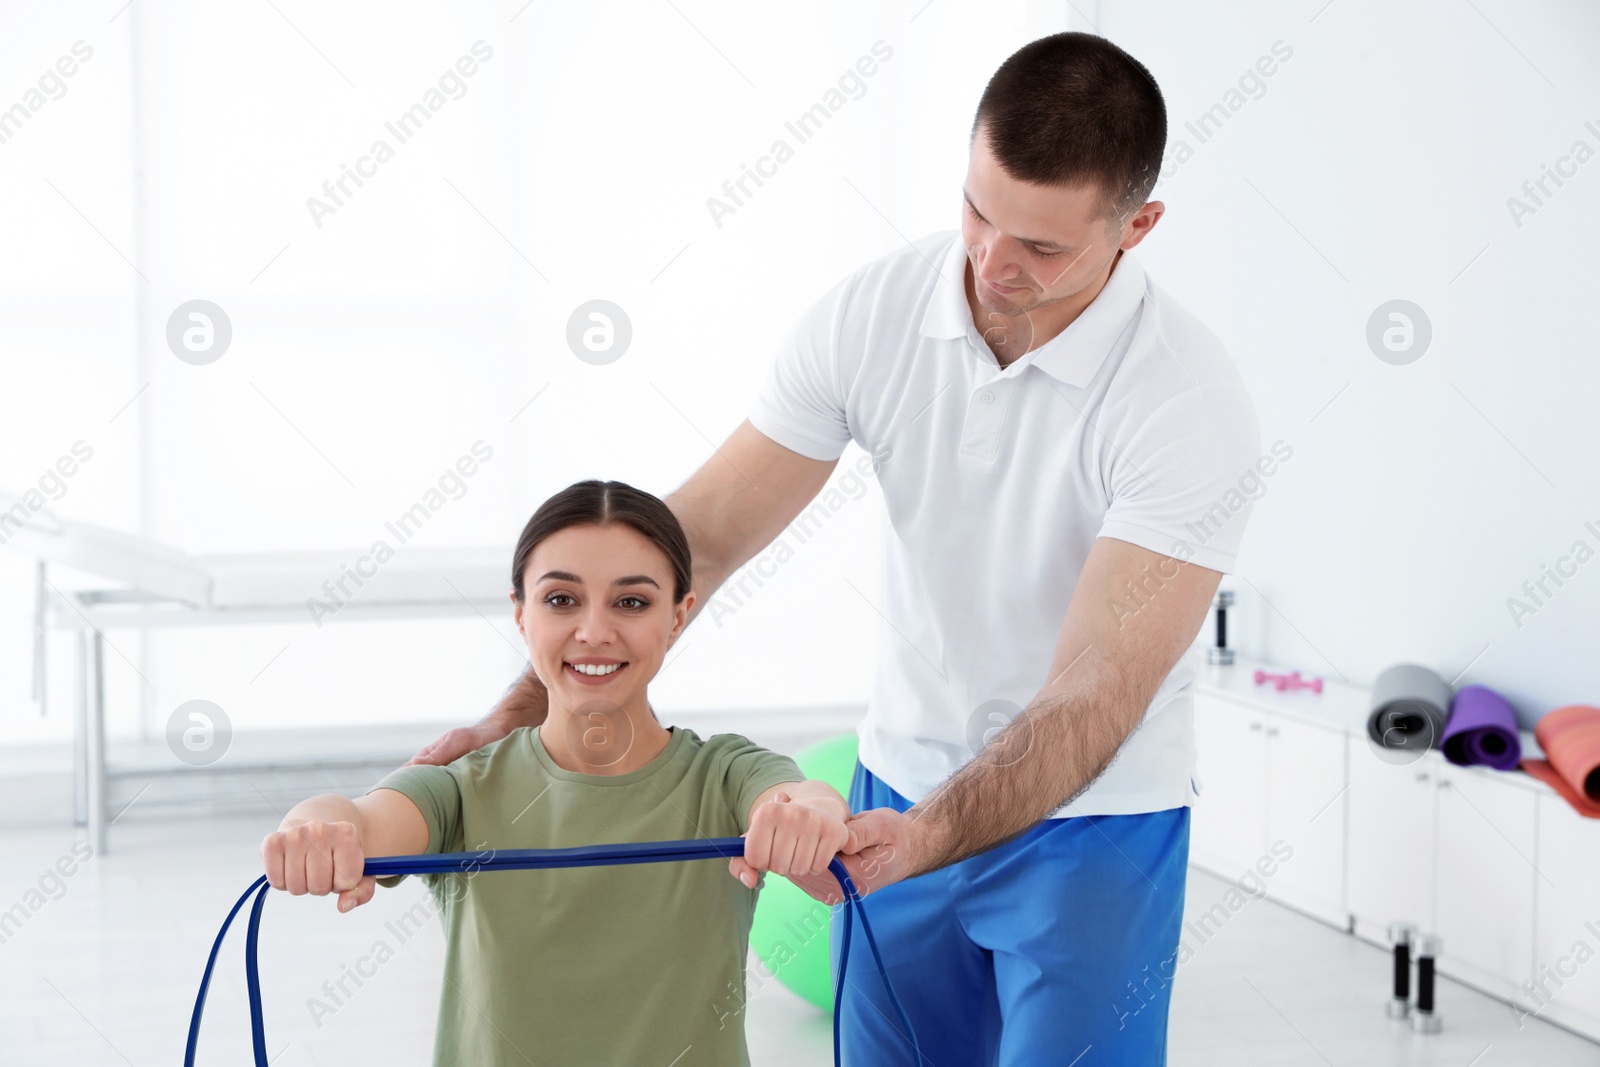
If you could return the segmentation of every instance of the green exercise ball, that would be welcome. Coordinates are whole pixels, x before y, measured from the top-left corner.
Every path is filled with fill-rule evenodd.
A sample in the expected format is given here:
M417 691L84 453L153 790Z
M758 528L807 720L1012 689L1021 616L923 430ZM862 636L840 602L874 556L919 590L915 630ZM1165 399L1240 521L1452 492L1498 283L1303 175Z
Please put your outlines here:
M831 972L829 930L831 910L805 893L786 878L767 872L757 902L749 942L764 966L763 978L770 975L821 1010L833 1011L833 981ZM857 737L854 732L814 743L796 754L795 761L807 778L824 780L847 798L857 758Z

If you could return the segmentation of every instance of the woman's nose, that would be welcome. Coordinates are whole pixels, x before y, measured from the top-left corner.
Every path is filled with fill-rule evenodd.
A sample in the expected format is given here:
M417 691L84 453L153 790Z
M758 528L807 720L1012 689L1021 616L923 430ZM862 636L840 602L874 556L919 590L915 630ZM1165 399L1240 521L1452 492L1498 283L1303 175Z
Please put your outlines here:
M580 616L575 632L576 639L586 644L601 646L610 643L614 634L614 628L601 610L591 610Z

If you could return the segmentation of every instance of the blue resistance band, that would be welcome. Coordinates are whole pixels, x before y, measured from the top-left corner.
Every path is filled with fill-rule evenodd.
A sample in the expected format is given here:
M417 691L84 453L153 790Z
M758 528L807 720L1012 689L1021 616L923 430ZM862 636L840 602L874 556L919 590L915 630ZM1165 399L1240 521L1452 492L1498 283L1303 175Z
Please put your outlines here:
M603 845L561 849L526 849L481 853L449 853L367 858L363 875L382 877L413 874L544 869L730 858L743 855L745 840L741 836L706 839ZM263 875L250 886L230 910L215 940L203 974L190 1025L184 1067L194 1067L202 1015L209 984L220 947L235 916L254 894L247 932L245 962L255 1067L268 1067L259 979L258 946L261 912L270 886ZM892 989L861 898L845 866L836 856L828 866L844 893L843 923L833 1017L834 1063L840 1065L840 1008L852 933L852 910L856 913L902 1029L919 1065L924 1062L904 1009Z

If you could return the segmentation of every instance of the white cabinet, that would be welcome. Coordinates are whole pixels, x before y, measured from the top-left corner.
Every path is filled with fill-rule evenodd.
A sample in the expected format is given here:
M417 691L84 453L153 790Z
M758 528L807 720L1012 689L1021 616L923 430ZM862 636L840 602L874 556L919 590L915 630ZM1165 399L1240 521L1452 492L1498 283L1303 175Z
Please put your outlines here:
M1273 889L1282 899L1342 927L1346 926L1345 873L1346 780L1348 739L1345 734L1279 717L1270 717L1267 723L1267 821L1266 836L1269 846L1280 840L1293 851L1272 880Z
M1490 776L1498 772L1470 771L1446 764L1435 775L1437 790L1435 930L1444 942L1438 970L1495 994L1516 995L1522 982L1529 978L1533 962L1533 924L1527 920L1534 910L1535 887L1550 888L1535 872L1536 794Z
M1516 1000L1522 1009L1600 1039L1600 821L1582 817L1556 796L1537 796L1538 843L1534 943L1535 965L1531 989L1520 990Z
M1523 775L1450 765L1437 750L1414 754L1375 751L1363 733L1370 693L1330 681L1315 701L1303 694L1278 697L1252 685L1252 663L1211 670L1194 701L1199 791L1192 816L1191 863L1236 881L1280 840L1294 850L1267 880L1270 896L1387 948L1389 923L1404 920L1443 939L1438 972L1600 1041L1600 820L1584 819L1539 783Z
M1265 879L1271 896L1343 928L1348 923L1344 903L1344 787L1347 740L1342 732L1321 728L1200 693L1195 704L1197 767L1201 790L1191 818L1191 862L1225 879L1236 880L1268 856L1275 871Z
M1254 866L1265 845L1265 716L1203 694L1195 695L1196 769L1201 793L1191 812L1190 861L1222 877L1235 879Z
M1363 739L1353 739L1349 758L1347 899L1356 932L1373 940L1386 941L1389 922L1410 921L1426 932L1433 928L1434 831L1435 775L1444 761L1431 751L1409 765L1382 760Z
M1354 932L1370 940L1386 945L1388 923L1404 920L1443 938L1438 971L1500 997L1516 995L1531 972L1533 952L1531 921L1535 895L1535 793L1497 777L1499 772L1452 767L1435 750L1404 766L1387 762L1363 742L1355 742L1351 757L1348 888Z

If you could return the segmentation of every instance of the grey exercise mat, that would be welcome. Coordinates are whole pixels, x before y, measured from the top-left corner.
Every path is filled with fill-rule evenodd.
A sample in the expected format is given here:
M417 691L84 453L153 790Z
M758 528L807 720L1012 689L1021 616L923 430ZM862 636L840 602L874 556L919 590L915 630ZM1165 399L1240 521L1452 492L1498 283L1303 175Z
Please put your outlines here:
M1424 750L1441 746L1452 695L1449 685L1428 667L1412 664L1396 664L1380 673L1372 686L1372 710L1367 723L1368 734L1372 741L1383 748L1405 750Z

